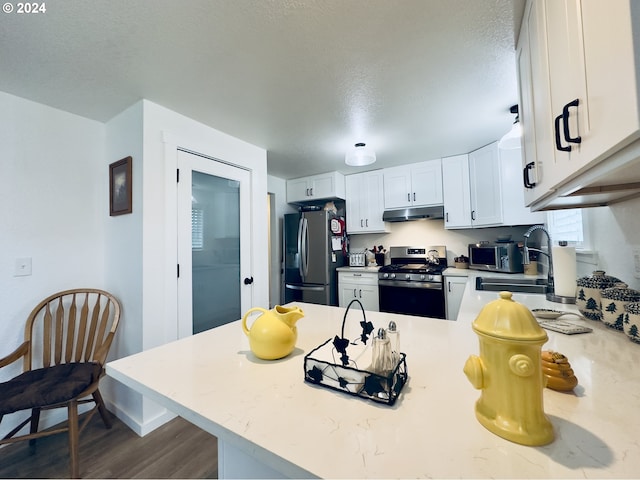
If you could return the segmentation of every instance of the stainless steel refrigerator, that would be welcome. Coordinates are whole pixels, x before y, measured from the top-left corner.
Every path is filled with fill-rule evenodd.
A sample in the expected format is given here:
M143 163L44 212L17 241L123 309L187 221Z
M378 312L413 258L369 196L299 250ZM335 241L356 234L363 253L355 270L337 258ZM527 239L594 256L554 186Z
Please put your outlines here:
M323 210L317 210L284 215L284 291L285 303L296 301L326 305L338 305L337 274L336 268L344 265L344 257L340 242L342 238L340 234L334 235L329 226L334 214Z

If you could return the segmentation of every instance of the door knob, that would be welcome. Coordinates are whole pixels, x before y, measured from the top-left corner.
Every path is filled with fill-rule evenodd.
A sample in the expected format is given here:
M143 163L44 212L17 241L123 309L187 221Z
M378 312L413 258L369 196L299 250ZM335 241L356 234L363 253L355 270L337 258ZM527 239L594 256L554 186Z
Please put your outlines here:
M254 280L253 277L248 277L244 278L244 283L245 285L249 285L253 283Z

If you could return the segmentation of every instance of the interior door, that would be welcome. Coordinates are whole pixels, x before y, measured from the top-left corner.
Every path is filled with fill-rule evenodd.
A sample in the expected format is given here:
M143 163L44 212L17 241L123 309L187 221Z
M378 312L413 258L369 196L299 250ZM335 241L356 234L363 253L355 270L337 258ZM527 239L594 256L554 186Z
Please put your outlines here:
M251 308L252 283L250 250L250 172L213 159L186 152L178 151L179 178L178 194L178 337L184 337L237 320L241 317L241 313Z

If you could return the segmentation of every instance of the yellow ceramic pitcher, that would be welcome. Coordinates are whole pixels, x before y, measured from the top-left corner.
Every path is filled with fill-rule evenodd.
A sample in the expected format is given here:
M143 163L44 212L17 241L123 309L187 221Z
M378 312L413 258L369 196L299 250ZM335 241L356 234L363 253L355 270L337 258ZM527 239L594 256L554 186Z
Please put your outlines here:
M259 307L252 308L246 312L242 320L242 329L249 339L251 351L259 358L267 360L273 360L285 357L294 350L297 339L297 331L296 322L305 315L298 306L287 307L278 305L270 310ZM247 328L247 318L254 310L263 312L253 323L251 328Z

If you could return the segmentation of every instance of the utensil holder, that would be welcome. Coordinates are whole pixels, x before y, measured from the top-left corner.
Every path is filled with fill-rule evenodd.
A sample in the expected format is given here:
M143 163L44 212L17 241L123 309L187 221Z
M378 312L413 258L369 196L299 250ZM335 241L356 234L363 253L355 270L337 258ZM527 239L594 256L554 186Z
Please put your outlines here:
M386 405L394 405L408 379L406 360L406 354L401 353L394 369L385 375L357 367L357 362L364 357L362 364L368 367L371 363L363 353L369 336L374 329L371 322L367 322L364 308L359 300L355 299L349 303L343 318L341 336L330 338L307 354L304 358L305 381L317 385ZM363 330L360 339L364 344L360 345L355 341L350 341L344 337L345 324L349 310L355 302L361 307L363 319L361 323ZM340 364L335 360L339 356ZM357 360L352 359L350 355Z

